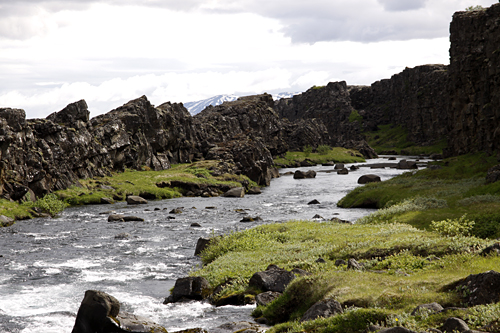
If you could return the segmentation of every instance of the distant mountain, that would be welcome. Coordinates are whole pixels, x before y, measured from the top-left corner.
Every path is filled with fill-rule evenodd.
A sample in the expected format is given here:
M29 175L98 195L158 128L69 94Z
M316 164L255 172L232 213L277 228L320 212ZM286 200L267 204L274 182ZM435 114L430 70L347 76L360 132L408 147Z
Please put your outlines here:
M227 101L234 101L241 96L229 95L218 95L202 100L191 102L183 103L184 107L189 111L191 115L196 115L210 105L215 106L219 105ZM273 94L273 99L278 100L282 98L289 98L297 94L299 94L302 92L296 92L292 93L288 92L282 92L284 93Z

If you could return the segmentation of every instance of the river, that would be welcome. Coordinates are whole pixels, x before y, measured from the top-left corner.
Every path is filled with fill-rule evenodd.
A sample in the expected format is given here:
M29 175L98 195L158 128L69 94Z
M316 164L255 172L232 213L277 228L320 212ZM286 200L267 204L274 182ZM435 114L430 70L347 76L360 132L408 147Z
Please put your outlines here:
M18 333L39 332L71 332L77 312L86 290L93 289L107 292L120 300L122 310L146 317L165 327L170 332L197 327L209 329L231 321L252 320L250 314L254 306L227 306L216 308L204 302L194 302L162 305L177 278L183 277L200 265L200 259L194 256L194 249L198 238L241 230L261 224L301 219L311 219L317 214L327 219L334 217L351 221L370 213L371 209L343 209L335 207L338 200L357 186L357 179L364 174L375 174L386 180L405 171L390 168L371 170L363 167L346 175L337 175L331 167L316 166L300 170L312 169L318 172L316 178L296 180L291 176L283 176L274 180L260 195L247 195L243 198L180 198L150 202L145 205L131 206L121 203L68 208L56 219L42 218L16 222L13 226L0 229L0 332ZM107 221L109 211L141 217L146 221L111 223ZM239 222L246 215L262 217L262 221L247 223ZM170 210L183 206L181 214L170 214ZM369 159L369 163L387 162L387 159ZM130 235L126 240L115 237L123 233ZM308 205L315 198L320 204ZM281 169L282 173L298 169ZM190 226L196 222L202 227Z

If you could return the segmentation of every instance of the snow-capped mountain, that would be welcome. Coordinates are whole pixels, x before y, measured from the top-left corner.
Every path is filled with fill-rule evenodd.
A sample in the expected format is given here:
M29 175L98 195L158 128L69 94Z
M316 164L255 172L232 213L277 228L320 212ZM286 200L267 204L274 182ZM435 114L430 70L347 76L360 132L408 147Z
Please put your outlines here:
M191 115L196 115L210 105L215 106L219 105L227 101L234 101L241 96L231 95L218 95L203 100L192 102L183 103L184 107L189 111ZM281 92L283 93L273 94L273 98L275 101L284 98L289 98L297 94L299 94L302 92L292 92L294 93L286 92Z
M193 102L183 103L184 107L193 115L197 114L203 110L208 106L210 105L215 106L219 105L226 101L235 101L238 97L239 96L231 95L219 95L212 97L202 100Z

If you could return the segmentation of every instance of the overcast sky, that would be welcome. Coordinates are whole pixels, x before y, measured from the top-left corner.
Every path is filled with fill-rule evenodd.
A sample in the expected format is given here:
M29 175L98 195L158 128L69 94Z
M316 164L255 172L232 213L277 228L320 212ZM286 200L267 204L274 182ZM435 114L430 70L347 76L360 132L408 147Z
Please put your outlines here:
M473 5L491 6L495 0L186 0L0 0L0 107L23 108L29 118L41 118L78 100L85 99L93 116L110 111L132 99L146 95L155 106L165 102L190 102L221 94L245 95L266 92L270 93L304 91L314 85L324 85L331 81L345 81L351 85L368 85L375 81L392 76L407 67L433 63L449 64L449 26L454 12Z

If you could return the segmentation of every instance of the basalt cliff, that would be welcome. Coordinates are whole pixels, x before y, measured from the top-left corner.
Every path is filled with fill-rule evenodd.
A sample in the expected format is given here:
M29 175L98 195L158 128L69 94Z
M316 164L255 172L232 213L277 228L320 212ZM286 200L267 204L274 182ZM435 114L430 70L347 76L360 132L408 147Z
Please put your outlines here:
M454 13L451 29L450 65L426 65L406 69L390 78L378 81L369 86L349 86L344 82L332 82L323 87L314 87L299 95L276 102L267 94L246 97L214 107L209 107L193 118L182 104L166 103L155 107L143 96L103 115L90 119L87 103L81 100L43 119L27 119L23 109L0 108L0 191L2 197L17 200L29 195L34 199L52 191L78 184L78 179L107 175L113 171L147 168L155 170L168 169L171 164L207 159L219 159L233 162L237 173L244 174L261 185L267 185L277 173L272 158L281 155L288 150L297 150L306 145L317 146L323 144L357 149L367 157L374 157L376 153L364 141L363 130L375 130L382 124L402 125L408 132L408 139L420 145L429 145L446 138L448 143L447 156L479 151L500 156L500 4L496 4L485 10ZM356 112L363 120L352 119Z

